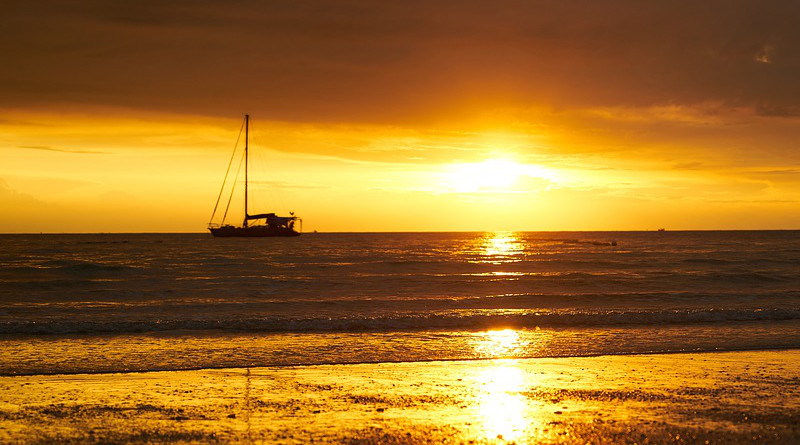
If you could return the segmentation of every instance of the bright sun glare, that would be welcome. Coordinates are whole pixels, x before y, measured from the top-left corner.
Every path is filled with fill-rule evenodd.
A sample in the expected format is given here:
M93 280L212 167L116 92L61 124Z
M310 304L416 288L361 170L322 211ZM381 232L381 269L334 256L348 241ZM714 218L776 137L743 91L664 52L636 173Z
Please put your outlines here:
M491 159L477 163L463 163L450 165L443 175L444 184L448 189L456 192L467 193L483 191L510 191L518 180L523 176L544 179L551 181L555 179L552 172L540 166L520 163L506 159Z
M482 391L477 400L478 411L483 421L482 429L487 440L493 441L497 439L512 442L516 441L536 419L526 415L527 404L524 396L518 393L526 388L525 374L521 369L510 364L497 363L497 366L486 369L479 377Z

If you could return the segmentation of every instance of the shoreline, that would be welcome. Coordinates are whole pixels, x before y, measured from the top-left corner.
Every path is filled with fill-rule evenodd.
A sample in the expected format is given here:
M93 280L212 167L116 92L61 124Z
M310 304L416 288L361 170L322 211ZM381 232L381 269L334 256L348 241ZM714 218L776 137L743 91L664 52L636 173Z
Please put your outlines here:
M0 372L0 378L27 377L37 377L78 376L82 375L91 376L119 374L139 374L171 372L220 371L242 371L248 369L277 369L297 367L299 368L321 366L352 366L363 365L431 363L468 362L480 362L502 360L523 360L556 359L650 356L685 354L719 354L745 352L765 352L796 351L800 353L800 347L789 347L778 346L774 347L765 347L717 350L663 351L629 352L611 353L591 353L579 355L548 355L529 357L500 356L496 357L456 358L446 358L411 360L392 360L370 361L307 363L279 364L262 364L250 366L203 366L174 369L122 370L107 371L101 370L94 372L81 371L69 372L7 374Z
M410 362L216 369L98 374L15 376L0 377L0 441L7 443L210 443L348 443L353 444L494 443L795 443L800 441L800 349L623 355L577 357Z

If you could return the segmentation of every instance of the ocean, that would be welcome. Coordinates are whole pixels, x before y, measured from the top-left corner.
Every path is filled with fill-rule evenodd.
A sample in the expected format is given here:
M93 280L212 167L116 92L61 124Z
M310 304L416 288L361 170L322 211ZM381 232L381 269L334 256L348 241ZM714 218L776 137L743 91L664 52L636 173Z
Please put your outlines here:
M264 366L473 359L547 357L800 348L800 231L668 231L658 232L349 233L309 233L297 238L225 239L203 234L58 234L0 235L0 375L118 372Z

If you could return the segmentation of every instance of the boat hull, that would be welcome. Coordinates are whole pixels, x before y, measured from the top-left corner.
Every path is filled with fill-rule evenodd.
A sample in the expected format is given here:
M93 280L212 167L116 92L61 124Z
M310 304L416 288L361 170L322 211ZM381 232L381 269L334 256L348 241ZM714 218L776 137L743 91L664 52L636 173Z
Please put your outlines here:
M299 236L300 233L290 228L286 227L254 226L246 227L223 226L223 227L208 228L214 237L288 237Z

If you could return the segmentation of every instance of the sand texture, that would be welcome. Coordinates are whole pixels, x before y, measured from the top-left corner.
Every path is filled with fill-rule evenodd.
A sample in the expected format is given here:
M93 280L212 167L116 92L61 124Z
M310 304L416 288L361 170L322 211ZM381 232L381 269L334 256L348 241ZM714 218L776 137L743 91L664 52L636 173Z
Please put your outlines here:
M0 377L0 443L287 443L404 444L569 443L800 443L800 350L777 351L434 362L343 365L113 374Z

